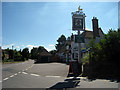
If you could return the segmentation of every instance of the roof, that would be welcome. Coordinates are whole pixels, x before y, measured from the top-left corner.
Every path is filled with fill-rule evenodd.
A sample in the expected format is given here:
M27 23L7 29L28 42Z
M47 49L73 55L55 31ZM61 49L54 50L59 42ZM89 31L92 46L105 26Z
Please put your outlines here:
M61 53L66 51L66 46L64 46L66 45L62 46L58 53Z
M51 54L45 49L46 50L41 50L43 51L38 54L41 56L52 56L52 54Z
M87 30L81 34L84 35L85 33L85 38L93 38L93 31Z

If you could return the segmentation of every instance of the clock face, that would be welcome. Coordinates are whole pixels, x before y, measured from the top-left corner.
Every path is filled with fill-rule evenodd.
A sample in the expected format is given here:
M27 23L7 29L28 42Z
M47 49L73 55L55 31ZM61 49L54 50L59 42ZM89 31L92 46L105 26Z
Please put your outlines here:
M79 30L77 29L83 29L83 19L81 18L73 18L73 29Z

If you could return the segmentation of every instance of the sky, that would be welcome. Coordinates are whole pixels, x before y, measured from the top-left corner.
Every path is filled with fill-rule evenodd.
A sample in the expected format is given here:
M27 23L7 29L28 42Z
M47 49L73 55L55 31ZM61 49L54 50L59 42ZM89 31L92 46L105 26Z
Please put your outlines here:
M91 30L92 30L92 19L94 16L98 18L99 26L100 27L101 27L104 33L107 33L111 28L116 30L118 27L118 2L3 2L2 5L2 49L9 48L11 49L13 45L15 50L16 49L19 50L27 47L28 48L31 50L34 47L43 46L49 51L55 49L55 45L57 44L57 40L62 34L66 36L67 37L71 36L71 33L77 33L74 31L72 31L72 17L71 13L77 11L79 4L83 10L84 14L85 12L86 17L85 22L86 20L86 29Z
M120 29L120 0L118 3L118 26Z

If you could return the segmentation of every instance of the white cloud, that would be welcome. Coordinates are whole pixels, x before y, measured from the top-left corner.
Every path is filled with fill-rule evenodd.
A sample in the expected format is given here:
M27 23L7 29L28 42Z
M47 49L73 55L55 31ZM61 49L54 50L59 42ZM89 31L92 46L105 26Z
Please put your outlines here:
M11 48L12 50L12 46L16 45L14 44L9 44L7 45L3 45L2 48L3 49Z
M19 47L21 46L16 46L17 49L21 48Z
M55 45L51 44L49 44L47 48L46 46L45 49L47 49L47 51L55 50Z
M54 47L54 45L52 44L48 45L51 47Z
M50 51L54 49L48 48L44 48L48 51Z
M26 46L30 49L29 50L33 49L33 47L39 47L37 46L32 45L28 45Z
M44 48L48 51L54 50L55 48L56 47L52 44L51 44L49 45L47 46L49 47L45 47L44 45ZM33 47L40 47L38 46L32 45L28 45L25 47L29 48L29 52L32 48L33 50Z

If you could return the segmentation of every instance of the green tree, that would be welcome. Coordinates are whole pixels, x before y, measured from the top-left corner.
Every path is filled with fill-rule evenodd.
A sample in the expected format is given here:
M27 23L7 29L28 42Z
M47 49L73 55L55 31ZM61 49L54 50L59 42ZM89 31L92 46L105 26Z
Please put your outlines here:
M28 48L24 48L21 53L23 57L24 58L28 60L29 58L29 49Z
M66 37L63 35L61 35L58 39L58 41L57 39L58 44L56 44L56 48L58 52L61 48L62 47L65 45L66 41Z
M37 47L39 48L34 48L33 46L33 49L31 51L31 58L33 59L37 59L38 58L38 54L40 54L43 50L47 50L42 46Z
M51 50L50 53L53 55L51 56L55 56L57 51L55 50Z
M14 50L14 61L24 61L24 60L21 54L19 54L21 53L16 50Z
M108 77L119 77L120 75L119 71L120 65L119 66L120 60L119 61L120 47L120 29L116 30L114 30L110 29L108 33L109 34L107 34L103 37L105 38L101 40L100 43L95 44L94 41L95 40L91 40L90 44L91 43L90 47L91 45L91 50L90 55L91 59L92 67L94 67L93 72L96 72L93 74L99 75L97 76L102 75Z
M34 48L34 46L32 50L31 48L31 58L33 59L37 59L38 48Z

